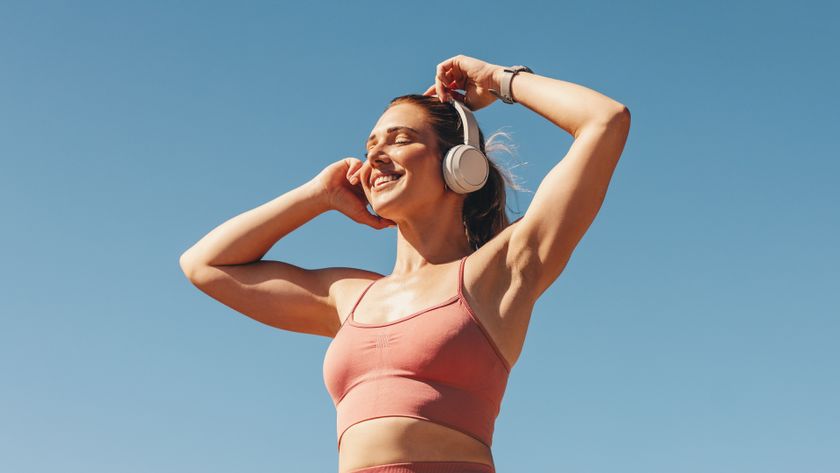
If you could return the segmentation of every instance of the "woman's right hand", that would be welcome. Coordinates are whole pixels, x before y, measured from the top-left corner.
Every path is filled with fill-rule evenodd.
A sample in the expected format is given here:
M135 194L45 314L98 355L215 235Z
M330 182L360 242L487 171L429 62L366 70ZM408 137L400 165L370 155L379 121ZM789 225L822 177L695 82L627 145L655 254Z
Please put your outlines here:
M386 218L374 215L367 210L368 200L360 180L359 173L364 164L361 160L351 157L347 157L324 168L313 180L323 192L330 208L339 211L358 223L368 225L376 229L381 229L396 225L396 223Z

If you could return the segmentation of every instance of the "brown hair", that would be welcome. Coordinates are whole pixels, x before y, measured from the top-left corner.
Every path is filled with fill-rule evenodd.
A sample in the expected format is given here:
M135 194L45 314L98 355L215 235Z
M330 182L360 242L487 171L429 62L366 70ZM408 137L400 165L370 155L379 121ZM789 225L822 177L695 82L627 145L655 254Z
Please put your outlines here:
M516 182L516 177L506 168L502 166L493 159L488 159L490 171L486 184L480 189L467 195L464 201L462 218L470 245L474 250L481 247L510 224L506 211L506 186L519 190L527 191ZM386 110L392 106L401 103L411 103L422 107L426 112L430 125L437 134L441 160L449 149L456 145L464 143L464 132L460 117L454 106L447 102L440 102L437 97L411 94L397 97L391 100ZM486 144L483 133L479 127L480 150L490 158L494 151L499 149L509 152L515 147L496 142L499 136L510 137L507 133L500 131L494 133Z

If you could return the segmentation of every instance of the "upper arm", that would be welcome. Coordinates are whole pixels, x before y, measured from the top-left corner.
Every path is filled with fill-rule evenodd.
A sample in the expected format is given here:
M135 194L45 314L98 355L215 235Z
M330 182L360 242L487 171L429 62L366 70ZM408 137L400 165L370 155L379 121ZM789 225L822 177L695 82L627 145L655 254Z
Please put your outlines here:
M613 119L583 127L579 132L565 157L547 175L540 184L528 209L513 230L510 241L511 249L520 271L538 296L552 284L564 269L573 251L593 221L601 206L614 170L624 147L629 130L630 120L629 110L625 109Z
M206 294L233 309L264 324L289 331L333 337L341 324L335 295L338 282L351 278L359 278L362 271L354 268L336 267L316 269L306 269L289 263L269 260L261 260L249 264L215 266L205 265L194 267L185 272L193 284Z

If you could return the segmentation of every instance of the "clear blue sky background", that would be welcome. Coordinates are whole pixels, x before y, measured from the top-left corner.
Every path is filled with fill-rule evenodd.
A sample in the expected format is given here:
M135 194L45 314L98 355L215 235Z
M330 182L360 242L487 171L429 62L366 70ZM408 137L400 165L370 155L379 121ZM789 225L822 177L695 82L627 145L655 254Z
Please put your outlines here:
M837 8L826 2L672 2L416 3L406 7L390 2L297 3L265 2L6 2L0 3L0 201L3 257L0 342L0 472L336 472L335 410L322 381L322 360L330 339L272 329L226 307L193 287L180 271L177 257L216 225L301 185L334 160L362 154L364 140L391 97L426 90L438 62L460 53L501 65L527 64L541 74L586 85L629 106L633 119L631 134L602 210L560 278L541 298L534 311L524 351L512 373L492 446L499 472L840 472L840 361L838 134ZM395 259L395 230L377 231L330 211L278 242L266 257L307 267L352 266L386 273ZM519 148L517 173L531 191L568 150L572 137L529 109L497 103L476 113L484 131L509 130ZM533 194L510 194L511 209L525 211Z

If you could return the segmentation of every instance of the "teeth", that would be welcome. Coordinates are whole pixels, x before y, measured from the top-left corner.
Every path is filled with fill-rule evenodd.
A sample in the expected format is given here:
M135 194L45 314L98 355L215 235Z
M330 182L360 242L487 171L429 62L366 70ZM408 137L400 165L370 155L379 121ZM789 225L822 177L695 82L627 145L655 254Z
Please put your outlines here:
M375 179L373 187L378 187L380 184L396 180L401 176L397 175L384 175L386 176L381 176Z

